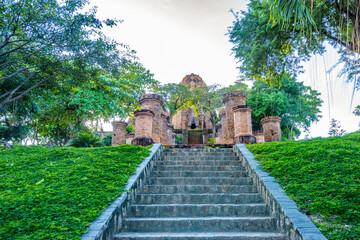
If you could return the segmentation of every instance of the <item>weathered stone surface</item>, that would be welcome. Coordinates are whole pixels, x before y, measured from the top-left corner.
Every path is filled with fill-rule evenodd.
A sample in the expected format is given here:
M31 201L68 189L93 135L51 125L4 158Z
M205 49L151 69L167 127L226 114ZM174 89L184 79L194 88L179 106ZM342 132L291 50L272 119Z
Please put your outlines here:
M270 116L272 117L266 117L261 120L261 124L262 124L264 131L264 136L265 142L280 141L281 141L281 130L280 126L281 118L274 116Z
M161 127L162 123L161 114L161 107L163 103L162 97L160 95L154 94L143 94L139 99L140 104L142 109L148 109L153 111L154 115L152 126L152 137L155 143L161 143Z
M126 144L131 144L131 142L135 137L135 133L129 133L127 134L126 135Z
M256 131L252 133L254 134L252 135L254 135L256 139L256 143L263 143L265 142L264 133L265 132L260 131Z
M114 146L121 145L126 143L126 129L127 123L123 121L113 121L112 124L113 128L112 139L112 146Z
M234 91L226 93L223 96L223 103L225 104L226 120L226 124L222 126L226 126L225 135L225 140L227 144L231 144L233 143L233 139L235 135L234 120L233 111L233 107L240 105L246 105L247 94L245 92L239 91Z
M233 143L236 144L252 144L256 143L256 138L252 135L241 135L239 136L235 136L233 139Z
M131 142L132 145L149 146L148 145L154 144L154 142L152 138L148 137L135 137Z
M161 144L166 145L167 143L168 128L167 124L168 125L169 114L167 112L163 111L161 111L161 125L160 142Z
M244 143L248 144L251 143L256 143L256 139L255 138L252 134L252 124L251 115L252 109L250 106L244 105L240 105L233 107L234 125L235 135L233 139L234 144L240 143Z

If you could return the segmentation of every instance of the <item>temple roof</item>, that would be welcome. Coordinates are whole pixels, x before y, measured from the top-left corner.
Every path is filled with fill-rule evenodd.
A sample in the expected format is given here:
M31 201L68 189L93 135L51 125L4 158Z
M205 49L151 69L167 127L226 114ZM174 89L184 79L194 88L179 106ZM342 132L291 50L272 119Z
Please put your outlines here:
M206 86L205 82L203 80L200 76L193 73L190 74L185 76L182 81L181 84L188 86L192 88L198 87L202 87Z

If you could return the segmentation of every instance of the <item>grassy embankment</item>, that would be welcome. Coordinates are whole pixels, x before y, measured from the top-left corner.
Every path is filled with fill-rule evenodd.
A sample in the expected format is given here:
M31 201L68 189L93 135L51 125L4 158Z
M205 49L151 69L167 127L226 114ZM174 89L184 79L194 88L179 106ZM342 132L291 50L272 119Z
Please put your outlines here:
M263 164L263 168L276 178L279 183L290 197L297 202L298 206L306 213L310 216L313 221L322 232L329 239L360 239L360 132L356 132L342 137L324 138L318 138L310 140L278 142L250 145L247 146L254 154L259 161Z
M123 192L123 188L129 176L135 172L136 167L149 153L148 148L128 145L123 145L118 147L88 148L55 148L47 149L43 147L17 147L12 150L0 151L0 239L79 239L91 221L95 220L104 209Z

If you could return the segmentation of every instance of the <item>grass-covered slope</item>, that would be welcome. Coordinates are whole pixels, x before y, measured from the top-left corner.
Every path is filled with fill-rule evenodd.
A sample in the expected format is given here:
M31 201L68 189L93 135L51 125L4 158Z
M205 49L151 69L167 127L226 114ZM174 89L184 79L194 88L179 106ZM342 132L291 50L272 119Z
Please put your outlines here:
M134 173L136 167L149 153L148 148L128 145L124 145L117 147L89 148L56 148L48 149L41 147L17 147L12 150L0 151L0 239L79 239L86 228L113 200L123 192L123 188L130 174Z
M297 202L298 206L311 216L313 221L328 239L360 239L360 132L356 132L342 137L322 138L300 141L290 141L279 143L278 142L250 145L247 146L254 154L257 159L263 164L264 169L274 176L290 197Z

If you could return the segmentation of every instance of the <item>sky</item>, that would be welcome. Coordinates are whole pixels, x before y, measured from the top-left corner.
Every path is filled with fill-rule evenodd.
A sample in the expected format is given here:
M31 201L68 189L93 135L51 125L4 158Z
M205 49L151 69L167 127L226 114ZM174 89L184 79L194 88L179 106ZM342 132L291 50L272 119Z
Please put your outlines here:
M199 74L208 85L216 83L225 86L232 84L239 78L239 72L237 68L239 64L232 54L232 46L227 35L228 27L232 25L235 17L228 11L232 8L235 12L246 9L247 1L241 0L90 0L91 5L98 7L98 17L102 19L113 18L125 21L114 28L105 28L104 33L111 38L128 45L136 51L140 62L153 73L155 78L163 84L168 83L179 83L185 75L192 73ZM321 136L326 137L328 132L330 119L334 118L340 121L342 128L349 132L358 131L360 118L353 115L352 111L356 105L360 105L360 93L356 91L351 110L350 108L353 85L344 83L344 78L337 78L339 67L331 72L327 72L336 62L338 55L332 47L328 46L328 51L322 56L313 56L308 62L304 63L305 73L299 76L298 80L319 91L324 102L322 108L322 119L310 128L310 137L316 137ZM111 130L111 125L104 125L104 130Z

